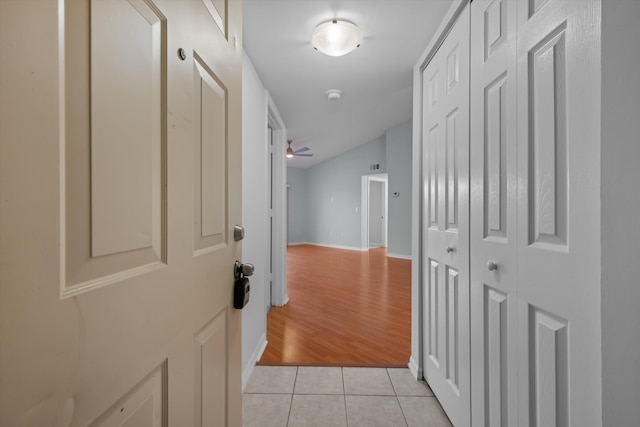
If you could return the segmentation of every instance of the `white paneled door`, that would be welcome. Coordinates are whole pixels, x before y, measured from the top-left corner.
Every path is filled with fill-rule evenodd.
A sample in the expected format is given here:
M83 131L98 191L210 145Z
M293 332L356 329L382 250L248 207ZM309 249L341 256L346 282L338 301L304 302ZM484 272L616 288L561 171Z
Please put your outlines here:
M0 52L12 58L1 62L0 132L0 425L13 426L239 426L241 422L240 312L233 308L234 260L240 260L242 246L234 240L233 226L240 221L241 101L241 1L211 0L70 0L0 1Z
M518 280L519 426L551 427L599 425L601 419L600 370L600 272L599 193L592 191L599 183L600 135L600 92L592 88L600 83L600 0L521 0L518 4L517 53L518 85L517 118L518 232L517 236L518 256L517 274Z
M474 426L504 427L517 425L517 258L517 212L516 102L517 84L516 61L516 38L517 2L512 0L475 0L471 5L471 72L470 165L471 187L470 244L471 322L472 420Z
M599 106L599 94L591 88L599 83L599 30L597 24L598 0L475 0L471 5L471 325L473 425L481 426L524 426L547 427L600 425L599 365L600 343L598 275L598 197L588 190L598 183Z
M425 308L424 325L425 336L423 353L425 377L437 396L450 419L457 426L468 426L470 421L469 310L469 78L469 6L462 12L445 40L422 73L422 133L423 204L423 303Z

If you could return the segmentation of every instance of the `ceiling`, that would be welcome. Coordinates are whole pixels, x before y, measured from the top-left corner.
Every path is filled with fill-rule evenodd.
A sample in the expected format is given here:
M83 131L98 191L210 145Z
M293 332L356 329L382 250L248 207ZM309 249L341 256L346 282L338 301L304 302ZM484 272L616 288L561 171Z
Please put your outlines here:
M307 168L382 136L386 130L411 118L412 110L412 69L430 41L453 0L243 0L243 39L244 47L264 85L271 95L286 125L289 139L293 140L292 149L308 146L315 157L297 157L287 160L289 166ZM310 35L317 24L333 18L342 18L357 24L363 32L363 41L360 48L342 57L331 57L314 50L310 42ZM342 100L330 102L324 94L330 89L342 90Z

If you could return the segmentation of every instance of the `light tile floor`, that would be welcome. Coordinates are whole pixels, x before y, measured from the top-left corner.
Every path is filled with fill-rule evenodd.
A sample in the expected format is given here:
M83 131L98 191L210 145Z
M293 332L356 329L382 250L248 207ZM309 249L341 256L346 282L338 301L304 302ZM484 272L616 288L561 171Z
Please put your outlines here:
M450 423L432 392L424 381L416 381L408 369L398 368L305 367L288 367L256 366L243 394L243 427L404 427L451 427Z

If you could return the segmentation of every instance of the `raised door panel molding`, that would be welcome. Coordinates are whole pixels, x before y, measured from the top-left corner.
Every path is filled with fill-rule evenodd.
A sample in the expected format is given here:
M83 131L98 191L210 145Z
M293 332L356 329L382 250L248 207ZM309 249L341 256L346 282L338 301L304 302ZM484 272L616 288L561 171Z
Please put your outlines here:
M565 34L566 24L564 24L544 39L529 52L529 158L529 244L539 243L549 248L555 246L563 249L567 243L568 191L568 169L566 123L567 119L566 102L566 77Z
M445 334L446 332L446 377L449 381L449 385L458 396L459 394L460 355L459 352L460 347L459 320L460 313L459 294L459 271L447 266L446 271L445 285L446 311L445 319L446 323Z
M228 312L224 310L207 323L195 336L195 362L196 394L195 398L196 408L195 418L197 427L225 425L227 409L227 379L226 368L228 364L228 324L227 320Z
M501 46L506 39L507 29L507 13L506 8L509 7L508 1L498 0L493 0L487 7L484 12L484 55L485 61Z
M195 132L194 169L195 200L194 213L194 254L199 255L227 246L227 196L226 192L227 172L227 90L223 83L198 54L194 52L194 128Z
M428 329L429 333L428 338L428 354L432 362L437 366L439 366L439 317L439 263L431 258L428 262L428 268L426 296L428 300L427 306L428 308Z
M451 94L453 92L460 81L460 61L458 49L458 43L450 51L446 59L447 79L447 94Z
M426 98L427 102L427 107L426 111L431 112L436 109L439 103L439 97L440 79L439 70L436 69L431 75L428 79L425 86L426 88L427 94Z
M151 0L65 1L60 54L64 69L61 122L62 182L61 201L62 207L61 296L66 297L131 278L163 267L166 262L166 116L166 19Z
M168 370L167 359L165 361L132 389L128 392L115 404L102 415L90 424L91 427L109 427L113 426L132 427L144 426L151 427L168 427L168 407L167 403L168 395Z
M210 15L213 20L224 36L227 37L227 0L202 0L202 1Z
M528 0L529 4L529 17L531 17L539 11L548 1L549 0Z
M507 169L507 103L507 73L504 73L485 88L484 119L484 186L483 190L484 202L484 237L504 242L507 236L507 195L507 180L508 176Z
M161 94L162 88L160 19L141 1L92 1L91 12L91 218L92 258L144 248L159 248L161 196L160 171L162 140Z
M508 426L508 407L510 399L508 394L507 371L508 332L507 317L507 296L503 293L485 285L484 290L484 353L485 365L484 374L485 392L483 396L485 407L485 426ZM518 401L514 398L513 402Z
M557 317L533 306L529 306L528 332L529 346L529 394L530 398L529 415L530 426L559 427L569 426L568 419L569 391L568 386L568 324L566 320Z
M458 177L459 173L458 166L458 147L464 140L458 129L460 123L458 119L458 108L455 108L446 118L446 145L445 149L446 161L445 181L446 181L445 195L446 199L446 229L455 231L458 227Z
M438 124L428 131L424 152L426 157L426 162L428 173L427 183L428 191L428 208L429 216L428 223L430 228L438 228L439 224L438 220L439 202L439 189L440 185L439 181L438 158L438 148L439 128Z

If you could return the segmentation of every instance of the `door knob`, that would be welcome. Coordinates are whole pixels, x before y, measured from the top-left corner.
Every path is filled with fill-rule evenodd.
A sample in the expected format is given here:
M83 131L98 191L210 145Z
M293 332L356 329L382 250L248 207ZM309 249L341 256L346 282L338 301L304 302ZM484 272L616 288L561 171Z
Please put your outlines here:
M498 269L498 265L496 262L492 261L488 261L487 264L487 269L490 271L494 271Z
M255 269L253 264L247 263L241 263L237 260L235 263L235 274L236 278L245 277L249 277L253 275Z
M452 246L447 246L446 251L448 253L453 253L455 250L456 249Z

